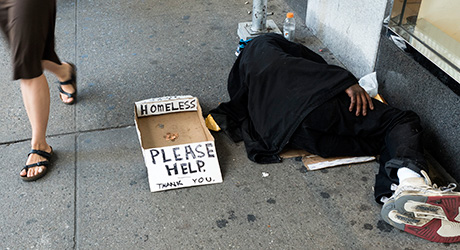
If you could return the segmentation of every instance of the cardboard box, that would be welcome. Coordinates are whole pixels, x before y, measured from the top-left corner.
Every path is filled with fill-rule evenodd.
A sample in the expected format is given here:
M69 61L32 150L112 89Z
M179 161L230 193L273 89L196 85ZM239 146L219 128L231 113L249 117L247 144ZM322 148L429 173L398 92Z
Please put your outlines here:
M202 115L202 111L197 98L189 96L155 98L141 101L135 103L135 122L145 162L148 172L150 191L153 192L186 187L218 183L222 183L222 177L215 147L214 139L207 128Z

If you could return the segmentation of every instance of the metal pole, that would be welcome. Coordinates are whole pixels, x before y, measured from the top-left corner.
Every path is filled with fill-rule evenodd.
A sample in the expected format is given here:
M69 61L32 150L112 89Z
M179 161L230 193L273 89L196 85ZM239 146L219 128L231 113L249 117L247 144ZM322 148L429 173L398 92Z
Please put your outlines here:
M404 0L404 1L401 12L400 16L400 20L399 21L398 26L402 26L402 24L405 12L407 1L408 0Z
M257 32L264 31L266 28L266 22L267 0L253 0L252 22L251 29L252 31Z

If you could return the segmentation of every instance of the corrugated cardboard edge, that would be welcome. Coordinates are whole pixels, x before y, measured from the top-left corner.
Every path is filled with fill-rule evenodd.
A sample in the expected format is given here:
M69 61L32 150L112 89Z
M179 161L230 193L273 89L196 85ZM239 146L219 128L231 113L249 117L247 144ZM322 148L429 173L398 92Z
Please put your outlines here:
M305 167L309 170L315 170L327 168L331 167L347 165L367 162L375 160L375 156L351 157L341 157L323 158L317 155L315 155L303 150L287 150L280 153L280 158L289 158L302 157L302 162Z
M315 170L332 167L339 166L348 165L367 162L375 160L374 156L352 157L347 157L327 158L323 158L316 155L309 155L311 156L306 156L302 157L302 163L303 161L305 167L309 170Z

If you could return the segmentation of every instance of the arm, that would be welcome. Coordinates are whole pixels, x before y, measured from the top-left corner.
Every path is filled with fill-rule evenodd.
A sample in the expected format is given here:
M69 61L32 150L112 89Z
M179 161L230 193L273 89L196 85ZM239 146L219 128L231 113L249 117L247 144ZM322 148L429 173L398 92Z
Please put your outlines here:
M355 84L350 87L345 90L345 91L350 98L351 99L351 103L349 109L351 113L356 106L356 116L358 116L362 113L363 117L367 115L367 108L369 107L370 110L373 110L374 108L371 97L370 97L364 89L358 84Z

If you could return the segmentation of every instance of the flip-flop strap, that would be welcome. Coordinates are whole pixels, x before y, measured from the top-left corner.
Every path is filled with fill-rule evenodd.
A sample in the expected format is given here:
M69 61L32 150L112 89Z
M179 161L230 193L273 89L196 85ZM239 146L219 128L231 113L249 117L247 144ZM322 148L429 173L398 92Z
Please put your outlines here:
M25 171L27 172L29 168L42 166L47 167L48 167L49 163L49 161L42 161L40 162L39 162L27 165L24 166L21 171L23 170L27 170Z
M74 83L75 79L74 75L72 75L71 79L67 80L68 81L60 82L59 80L59 84L62 85L69 85Z
M36 154L45 158L49 161L52 155L52 154L45 151L40 150L32 149L29 153L28 155L32 154Z
M69 93L65 91L59 86L58 88L60 92L61 93L69 97L70 98L74 98L76 93L77 92L71 93Z

